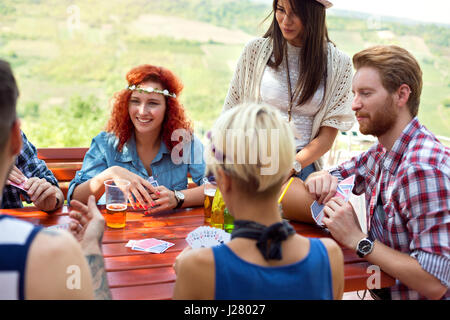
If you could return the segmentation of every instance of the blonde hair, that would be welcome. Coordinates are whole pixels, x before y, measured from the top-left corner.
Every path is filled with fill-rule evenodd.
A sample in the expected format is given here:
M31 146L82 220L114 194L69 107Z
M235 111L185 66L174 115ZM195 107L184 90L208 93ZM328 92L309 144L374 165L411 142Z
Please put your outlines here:
M268 105L251 103L237 106L224 112L217 120L212 130L208 136L210 140L205 155L208 171L216 175L219 167L239 181L244 190L250 193L271 193L278 192L281 185L286 179L295 158L295 145L292 130L288 124L282 117L278 110Z

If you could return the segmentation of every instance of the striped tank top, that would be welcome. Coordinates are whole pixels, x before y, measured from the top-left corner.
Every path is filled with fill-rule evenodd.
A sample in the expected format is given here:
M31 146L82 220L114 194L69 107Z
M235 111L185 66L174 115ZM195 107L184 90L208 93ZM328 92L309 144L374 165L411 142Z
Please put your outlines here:
M33 240L42 227L37 227L29 223L4 215L0 215L0 300L21 300L25 299L25 277L27 257L29 249Z

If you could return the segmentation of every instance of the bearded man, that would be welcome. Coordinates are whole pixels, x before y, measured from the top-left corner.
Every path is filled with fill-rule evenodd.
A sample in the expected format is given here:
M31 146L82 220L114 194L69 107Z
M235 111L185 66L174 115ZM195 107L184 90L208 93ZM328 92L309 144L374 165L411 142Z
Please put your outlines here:
M370 291L374 298L391 299L448 299L450 278L449 238L450 216L450 150L439 142L437 138L418 121L417 117L422 87L422 72L415 58L406 50L396 46L375 46L355 54L353 61L356 70L352 88L354 99L352 107L358 121L361 133L377 137L379 141L367 151L329 170L315 173L305 181L305 187L316 201L325 205L323 222L334 238L344 246L355 251L358 255L396 279L394 287ZM360 229L353 205L335 196L338 182L355 175L354 194L365 195L366 204L367 234Z

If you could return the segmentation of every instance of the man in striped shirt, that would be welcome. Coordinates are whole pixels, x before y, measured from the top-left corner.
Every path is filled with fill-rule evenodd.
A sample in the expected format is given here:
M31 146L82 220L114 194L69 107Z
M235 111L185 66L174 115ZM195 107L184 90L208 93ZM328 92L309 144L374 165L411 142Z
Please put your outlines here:
M386 290L374 290L375 296L387 299L448 299L450 278L449 238L450 216L450 150L439 142L434 135L418 122L417 116L422 86L422 74L419 64L409 52L396 46L378 46L358 52L352 59L357 71L353 80L354 103L352 107L355 112L362 133L377 136L378 142L367 151L332 169L314 174L305 183L308 190L319 202L325 204L323 221L335 239L347 247L354 250L371 264L379 266L382 270L396 279L396 284ZM366 195L368 235L359 228L353 206L335 196L338 181L355 174L353 193Z

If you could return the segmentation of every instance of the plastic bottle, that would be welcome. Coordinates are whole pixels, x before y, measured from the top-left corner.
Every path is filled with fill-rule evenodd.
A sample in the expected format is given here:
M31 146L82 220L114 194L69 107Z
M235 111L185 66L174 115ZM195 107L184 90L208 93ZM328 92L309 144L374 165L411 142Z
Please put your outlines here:
M225 207L224 214L224 230L229 233L232 233L234 229L234 217L230 214L228 209L226 208Z

